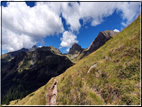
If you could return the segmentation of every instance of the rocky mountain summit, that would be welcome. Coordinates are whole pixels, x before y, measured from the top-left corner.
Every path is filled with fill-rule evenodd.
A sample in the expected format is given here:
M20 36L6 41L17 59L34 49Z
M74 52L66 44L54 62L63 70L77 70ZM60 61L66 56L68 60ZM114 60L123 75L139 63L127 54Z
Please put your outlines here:
M34 51L38 48L35 44L31 49L28 50L30 51Z
M78 56L80 55L80 53L85 49L80 48L82 47L76 43L74 43L67 54L70 59L72 60Z
M76 43L74 43L70 49L68 53L69 54L75 54L81 52L82 52L83 48L82 50L81 46Z
M109 40L109 39L113 37L117 34L119 33L117 32L115 32L111 30L107 30L103 32L99 32L98 36L96 38L91 44L89 48L87 50L87 55L98 49L100 47L105 44L105 42Z

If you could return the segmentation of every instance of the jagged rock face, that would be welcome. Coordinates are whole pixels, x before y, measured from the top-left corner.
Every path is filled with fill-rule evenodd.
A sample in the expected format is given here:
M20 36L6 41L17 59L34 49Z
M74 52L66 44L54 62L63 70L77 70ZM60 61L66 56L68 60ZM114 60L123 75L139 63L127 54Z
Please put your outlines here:
M53 54L61 55L62 54L59 49L56 48L51 46L47 46L50 48L51 52L55 53Z
M87 49L83 50L81 56L79 56L80 58L78 59L81 59L86 56L90 54L95 51L106 43L106 42L120 32L115 32L111 30L107 30L103 32L99 32L99 33L98 35L95 39Z
M120 32L116 32L112 30L107 30L103 32L102 33L108 38L110 38L114 36Z
M69 54L75 54L82 51L83 50L80 45L79 45L76 43L74 43L70 49L68 53Z
M70 59L71 60L72 60L79 56L80 54L84 49L80 48L82 47L76 43L74 43L67 54L67 55Z
M76 43L74 43L67 55L68 55L71 60L76 59L74 58L81 57L78 59L81 59L86 56L95 51L103 45L111 38L117 34L119 33L117 32L115 32L111 30L107 30L103 32L99 32L98 36L96 38L87 49L82 49L81 46L80 46Z
M38 47L35 45L31 48L36 49Z
M35 45L29 50L31 51L35 51L38 47Z
M51 78L60 74L64 72L68 67L72 66L72 63L66 56L60 55L59 56L60 52L58 49L51 47L41 47L43 48L38 48L33 51L26 52L22 52L20 53L16 56L6 65L2 68L2 100L3 104L5 102L6 104L7 99L10 100L12 100L22 98L28 94L34 91L43 85L47 83L50 79ZM12 92L10 91L13 90Z
M89 48L88 47L86 54L87 52L87 55L91 53L99 48L103 45L104 45L106 41L107 41L111 38L117 34L119 33L117 32L115 32L111 30L107 30L103 32L99 32L98 36L96 38L91 44Z

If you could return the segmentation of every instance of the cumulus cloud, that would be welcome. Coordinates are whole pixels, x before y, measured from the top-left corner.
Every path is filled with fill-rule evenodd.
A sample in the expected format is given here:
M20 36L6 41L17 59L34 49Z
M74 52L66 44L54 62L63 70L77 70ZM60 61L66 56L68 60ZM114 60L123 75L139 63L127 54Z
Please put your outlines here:
M14 32L7 30L3 30L2 32L4 36L2 36L2 41L3 39L2 44L2 48L5 50L12 51L17 50L24 47L27 48L29 48L29 46L32 46L37 43L33 40L31 39L34 39L29 36L24 34L19 34L21 35L14 33L16 32Z
M79 3L75 2L69 2L71 3L64 2L66 3L62 3L62 8L61 6L62 11L62 15L66 20L68 25L69 24L70 25L70 29L73 31L78 31L81 26L80 22L79 21L80 17L81 19L80 14L80 8L79 10L80 6Z
M28 6L23 2L20 3L16 2L12 2L10 3L9 3L8 7L3 7L2 15L3 27L7 28L13 31L15 31L19 33L22 33L33 36L41 36L52 35L56 32L59 33L63 31L63 26L61 20L61 19L57 14L50 10L50 9L46 4L42 3L37 3L36 6L35 6L31 8ZM10 13L12 14L9 14Z
M115 32L121 32L117 29L112 30Z
M4 50L6 49L9 51L16 50L24 47L28 48L32 47L32 45L42 41L46 36L49 36L60 33L63 33L61 40L60 48L65 47L69 48L74 42L79 42L76 40L78 36L74 35L74 31L80 32L79 31L79 30L81 26L80 19L82 19L84 24L89 23L93 26L97 26L103 22L105 17L112 15L115 10L120 14L123 20L121 24L125 27L133 21L138 15L140 11L140 2L79 2L81 3L75 2L37 2L35 6L34 7L30 7L25 4L27 3L21 2L9 2L7 7L2 7L2 30L3 28L2 35L2 46ZM64 31L63 23L61 19L61 15L66 20L66 24L70 26L68 31Z
M37 47L42 48L44 46L39 46Z
M35 6L31 8L32 7L27 6L25 2L9 2L8 5L8 7L2 7L2 24L3 30L2 35L4 39L1 41L3 41L2 46L3 44L3 49L6 49L6 46L9 51L18 49L24 47L22 46L27 47L29 48L32 47L31 44L38 42L44 37L56 34L61 33L64 31L63 25L61 19L57 13L53 11L52 10L46 3L41 3L43 2L36 3L36 5ZM21 38L25 39L29 38L29 40L30 41L24 40L21 42L23 43L17 42L17 46L15 46L15 42L12 44L5 40L8 39L13 39L13 41L21 41ZM10 34L13 36L7 35L4 33L5 31ZM24 45L21 44L26 44ZM29 43L27 42L31 42ZM28 46L26 45L28 44Z
M95 26L102 23L103 22L103 18L108 16L112 14L114 12L115 8L115 2L92 2L84 3L86 2L81 2L80 5L80 13L82 18L84 22L86 22L90 21L92 26Z
M69 48L68 49L67 47L66 52L69 52Z
M70 32L66 31L63 33L63 35L61 39L60 38L61 42L60 46L62 46L60 48L64 47L68 47L68 48L72 46L73 43L78 43L77 39L76 41L77 37L77 36Z
M140 11L140 2L119 2L116 4L117 10L122 12L121 17L122 15L123 20L126 20L126 22L123 21L121 24L125 27L129 25L132 21L134 21L139 14L138 14Z
M121 14L122 19L126 21L125 23L123 20L122 25L126 27L129 24L137 17L139 12L140 12L140 2L86 2L79 2L81 3L73 2L66 2L64 3L60 3L60 8L62 15L65 19L68 25L70 25L70 30L73 31L79 31L81 25L79 20L82 19L84 24L87 23L91 23L92 26L96 26L100 24L104 21L104 18L109 16L112 15L115 10ZM59 8L59 5L58 6Z

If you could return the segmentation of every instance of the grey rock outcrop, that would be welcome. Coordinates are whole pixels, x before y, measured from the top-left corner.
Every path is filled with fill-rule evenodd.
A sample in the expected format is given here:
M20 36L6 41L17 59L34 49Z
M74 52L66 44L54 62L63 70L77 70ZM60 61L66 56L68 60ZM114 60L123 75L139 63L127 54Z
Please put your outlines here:
M82 50L81 46L76 43L74 43L70 49L68 53L69 54L75 54L79 52L82 52L83 48Z
M69 56L71 60L75 58L80 55L80 53L85 49L80 48L82 47L76 43L74 43L67 54L68 56L68 58Z
M111 30L107 30L103 32L99 32L99 34L98 35L88 48L85 50L84 51L84 56L88 55L93 52L95 51L103 45L110 39L115 36L115 35L119 33L120 32L115 32Z

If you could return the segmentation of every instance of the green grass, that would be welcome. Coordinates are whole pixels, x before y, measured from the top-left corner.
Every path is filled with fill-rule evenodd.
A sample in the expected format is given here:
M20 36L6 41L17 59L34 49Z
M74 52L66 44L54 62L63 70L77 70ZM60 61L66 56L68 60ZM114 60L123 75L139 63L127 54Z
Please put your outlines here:
M107 104L116 105L140 105L140 16L139 16L136 21L135 21L121 32L117 35L108 41L107 41L105 45L100 48L96 51L92 53L88 56L79 61L73 66L69 68L62 74L57 77L56 78L58 82L57 86L58 90L57 99L57 104L62 105L103 105ZM21 100L19 100L17 104L28 104L28 105L32 104L36 105L40 104L45 105L45 99L44 94L47 90L48 89L43 87L50 87L52 83L54 78L52 78L46 85L42 87L38 90L34 92L35 94L30 97L30 95L29 95ZM95 63L97 63L97 66L89 73L87 73L88 69ZM40 103L42 97L43 101L41 102Z

